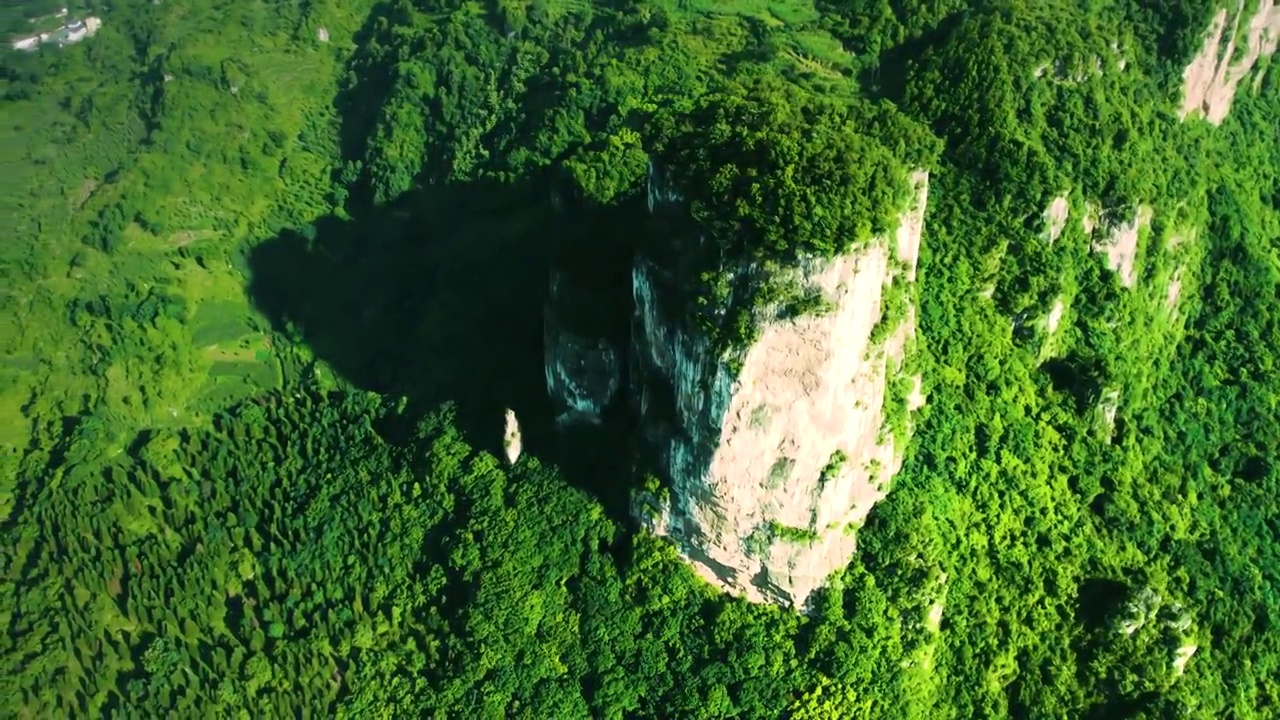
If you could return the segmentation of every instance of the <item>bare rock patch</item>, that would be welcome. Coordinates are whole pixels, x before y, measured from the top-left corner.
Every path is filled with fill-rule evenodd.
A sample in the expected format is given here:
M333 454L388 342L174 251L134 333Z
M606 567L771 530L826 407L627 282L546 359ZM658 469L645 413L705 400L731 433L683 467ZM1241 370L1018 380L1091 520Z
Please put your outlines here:
M1280 7L1275 6L1275 0L1260 0L1258 7L1245 26L1243 54L1239 54L1236 41L1244 15L1244 3L1240 2L1228 21L1229 12L1225 9L1219 11L1211 22L1201 49L1184 71L1184 87L1181 114L1182 119L1199 115L1212 124L1220 124L1229 112L1240 82L1252 71L1260 58L1272 56L1280 43Z

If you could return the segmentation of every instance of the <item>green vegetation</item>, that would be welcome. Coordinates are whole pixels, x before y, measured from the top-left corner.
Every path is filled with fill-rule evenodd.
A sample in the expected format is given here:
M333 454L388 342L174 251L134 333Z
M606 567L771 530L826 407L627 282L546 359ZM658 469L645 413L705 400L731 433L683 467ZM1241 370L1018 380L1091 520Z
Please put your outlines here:
M891 124L896 119L890 106L843 107L831 100L777 79L761 79L754 85L709 94L675 120L668 114L659 116L652 131L660 160L675 169L674 183L688 198L693 219L711 236L711 244L720 253L719 264L795 258L802 255L830 256L893 226L897 211L907 198L904 158L892 154L878 138L868 137L865 128Z
M770 526L766 524L762 524L755 527L743 540L743 550L746 555L757 558L764 558L768 556L775 537Z
M0 289L0 508L9 560L0 579L0 698L16 717L272 717L276 716L546 718L1270 717L1280 694L1280 550L1278 533L1280 285L1280 75L1247 78L1223 126L1177 121L1181 69L1216 7L1207 1L1097 0L1070 2L423 0L343 4L125 0L102 9L103 30L79 46L3 55ZM540 317L550 245L572 232L650 255L695 281L683 287L728 348L750 340L756 303L808 296L770 279L801 255L835 254L889 228L913 166L932 172L919 280L919 364L929 396L890 494L857 532L859 554L801 614L721 596L691 573L668 545L635 530L613 502L632 482L625 442L555 442L542 388ZM1136 284L1122 287L1079 223L1088 202L1119 218L1143 203L1156 211L1136 258ZM640 221L650 155L661 161L708 240L697 248ZM520 415L527 453L513 468L496 461L504 407ZM1041 239L1043 208L1065 192L1072 219L1052 246ZM774 539L808 542L811 530L763 526L743 543L760 556ZM1039 322L1059 295L1072 306L1046 354ZM937 585L946 584L941 628L926 619ZM1099 424L1098 404L1115 391L1115 418ZM10 26L43 9L5 5ZM1166 283L1181 271L1182 295L1170 308ZM897 404L910 388L906 371L891 390ZM885 432L899 433L907 418L895 410Z
M6 0L0 4L0 31L6 36L22 37L39 32L46 32L62 24L55 15L65 6L71 10L92 9L93 2L88 8L81 4L70 6L56 0Z
M906 319L911 300L909 289L905 282L890 283L884 287L881 302L881 314L869 337L869 344L874 352L879 352L880 347L901 325L902 321Z
M691 293L713 345L727 358L739 353L755 339L759 309L772 305L770 295L796 295L781 288L767 293L779 262L785 267L801 258L827 258L894 228L897 216L908 200L907 171L930 162L936 150L926 132L887 103L847 98L832 90L824 95L767 74L703 96L691 107L660 113L649 125L658 163L670 169L668 181L686 198L692 219L706 239L682 253L682 261L691 263L690 276L700 283ZM792 313L822 309L821 297L803 296L785 304Z
M782 487L790 476L795 464L793 459L785 457L779 457L770 468L766 484L769 489L773 490Z
M766 262L756 266L752 271L765 279L755 285L751 304L756 315L768 315L778 319L791 319L803 316L821 316L833 312L837 307L820 286L807 282L799 269L776 262Z
M814 542L818 539L817 533L813 530L785 525L775 521L770 523L769 528L769 533L774 538L786 542L800 544L808 544Z
M821 472L821 483L824 484L837 477L849 459L846 453L841 450L836 450L831 456L828 462Z

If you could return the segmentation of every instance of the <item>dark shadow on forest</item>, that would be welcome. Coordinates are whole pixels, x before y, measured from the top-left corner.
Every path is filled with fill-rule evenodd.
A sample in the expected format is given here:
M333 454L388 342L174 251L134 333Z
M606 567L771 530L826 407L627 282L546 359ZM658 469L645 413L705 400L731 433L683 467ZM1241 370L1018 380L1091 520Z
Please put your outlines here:
M1093 409L1102 394L1103 372L1096 364L1073 354L1064 358L1054 359L1046 362L1040 367L1056 391L1072 398L1077 412L1082 415Z
M286 231L254 248L249 255L251 299L278 331L303 344L352 386L409 400L409 413L426 413L446 402L454 403L459 426L473 446L501 457L504 410L513 409L521 423L525 452L558 466L571 483L597 496L617 516L624 514L628 456L625 434L612 425L557 438L543 370L543 307L548 288L548 263L553 244L584 219L573 213L553 209L546 182L532 182L520 185L473 184L429 187L405 195L394 207L370 211L358 219L321 218L308 228Z
M557 466L570 483L597 496L616 518L627 516L631 459L629 414L619 393L600 426L557 431L544 376L543 319L551 262L561 265L567 254L590 255L607 283L623 282L629 299L629 237L636 228L572 199L560 207L553 207L554 168L519 181L447 183L449 153L430 151L414 188L388 207L375 207L362 164L396 76L395 7L380 5L368 17L355 39L358 49L347 64L348 78L335 100L343 165L333 180L347 191L347 218L325 217L255 246L248 259L251 301L270 319L274 329L308 348L352 386L409 400L409 419L452 401L458 425L473 446L501 457L504 411L511 408L520 420L524 453ZM629 331L628 316L618 313L616 292L599 293L602 303L582 302L586 327L624 351ZM601 259L565 245L616 241ZM635 44L645 39L632 28L615 40ZM540 122L544 107L524 107L532 123Z
M546 249L543 240L550 219L537 203L519 202L520 189L474 187L434 188L403 199L393 208L369 212L357 220L322 217L310 228L286 231L257 247L250 253L250 296L276 329L303 343L353 386L433 406L448 400L458 401L459 418L471 428L501 422L503 407L512 407L522 416L537 416L541 397L522 397L524 389L541 383L541 304L545 290Z
M353 38L357 50L347 62L348 78L334 99L334 109L342 121L339 128L339 146L342 157L349 161L362 161L366 155L367 144L383 106L393 86L393 65L381 56L387 46L395 47L391 39L393 27L394 6L389 3L380 3L371 10L363 25ZM365 188L348 188L348 190L365 190ZM359 82L350 82L357 77Z
M876 64L860 72L858 80L862 88L872 96L900 103L904 99L908 75L914 63L924 56L925 52L932 47L941 47L968 14L967 10L950 14L931 29L917 37L911 38L881 53Z
M1103 578L1090 578L1079 586L1076 603L1075 618L1078 624L1091 632L1105 630L1109 620L1117 616L1129 598L1130 592L1128 585L1119 581Z

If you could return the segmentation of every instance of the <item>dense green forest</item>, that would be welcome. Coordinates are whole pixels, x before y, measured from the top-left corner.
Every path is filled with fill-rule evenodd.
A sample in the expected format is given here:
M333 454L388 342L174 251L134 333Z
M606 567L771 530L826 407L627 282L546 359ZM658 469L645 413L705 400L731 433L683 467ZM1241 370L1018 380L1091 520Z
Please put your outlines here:
M119 1L97 7L104 27L83 44L0 55L0 518L3 522L0 699L3 717L700 718L1275 717L1280 711L1280 82L1265 58L1243 83L1223 124L1178 118L1183 73L1217 7L1211 0L740 0ZM543 386L541 314L548 258L567 233L632 244L651 156L667 163L714 242L706 266L838 252L890 227L915 167L932 177L920 269L920 358L928 397L894 488L859 532L858 556L800 613L722 596L687 569L670 545L636 529L625 511L632 469L621 438L556 438ZM1152 207L1128 288L1094 251L1079 218L1089 204L1109 221ZM511 467L499 460L504 407L522 418L526 454ZM1046 243L1043 211L1060 194L1074 210L1060 237ZM15 29L46 6L5 3L2 21ZM1060 326L1044 320L1061 300Z

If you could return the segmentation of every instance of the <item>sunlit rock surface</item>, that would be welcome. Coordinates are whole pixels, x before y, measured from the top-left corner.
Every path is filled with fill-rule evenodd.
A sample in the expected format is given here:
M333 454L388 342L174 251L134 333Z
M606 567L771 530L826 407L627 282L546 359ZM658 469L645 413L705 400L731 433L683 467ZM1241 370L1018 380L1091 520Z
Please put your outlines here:
M507 409L505 413L504 424L504 433L503 444L505 457L510 465L514 465L519 459L522 453L523 445L521 432L518 420L513 410Z
M767 317L736 373L713 351L704 333L691 320L692 313L666 300L678 294L678 279L641 254L633 268L632 378L643 438L669 488L658 497L641 493L636 513L655 533L671 538L696 570L710 582L751 600L803 607L809 595L853 557L856 532L900 466L903 446L886 427L887 412L905 413L923 403L918 378L900 377L903 359L916 327L914 306L894 328L881 328L879 346L871 340L882 313L882 299L889 284L914 282L928 186L927 173L914 174L915 197L893 237L880 238L833 259L813 260L794 269L799 283L820 289L831 307L827 312L793 318ZM652 172L648 199L652 210L680 202L679 194L666 187L661 172Z
M1202 117L1214 125L1220 124L1228 114L1240 84L1257 66L1264 66L1266 59L1272 56L1280 45L1280 7L1272 0L1260 0L1255 6L1247 7L1245 3L1238 4L1232 13L1226 8L1218 10L1206 32L1202 47L1185 69L1181 118ZM1256 91L1262 76L1257 73L1252 90Z
M1108 266L1117 273L1123 287L1133 287L1137 277L1135 265L1141 234L1149 228L1153 214L1152 209L1146 206L1137 206L1131 220L1117 219L1108 222L1106 235L1102 237L1094 236L1092 242L1092 250L1106 255Z

